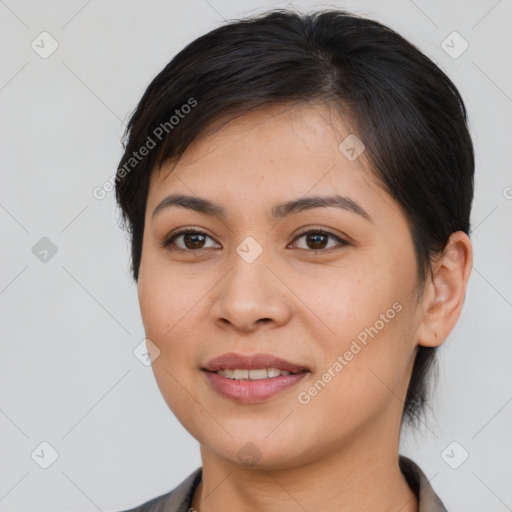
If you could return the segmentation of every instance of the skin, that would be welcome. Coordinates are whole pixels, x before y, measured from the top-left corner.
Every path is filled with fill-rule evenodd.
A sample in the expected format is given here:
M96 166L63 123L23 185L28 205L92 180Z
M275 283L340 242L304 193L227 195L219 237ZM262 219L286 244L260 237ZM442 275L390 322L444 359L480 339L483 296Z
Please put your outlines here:
M398 467L398 447L402 411L417 345L438 346L445 340L459 317L472 264L472 250L469 238L462 232L452 233L446 255L433 260L433 279L428 279L422 299L418 301L417 265L412 240L402 209L374 180L364 153L353 162L345 157L337 146L351 132L322 105L269 106L212 128L193 143L178 162L153 170L148 194L138 292L145 333L161 352L153 362L153 371L165 401L184 427L200 442L204 478L194 496L193 507L201 512L229 510L279 512L303 510L344 511L418 511L418 502ZM308 367L311 371L299 384L263 402L242 405L216 393L201 369L211 358L227 352L250 353L265 352ZM309 389L366 328L372 326L397 302L402 308L307 405L298 402L298 394ZM275 203L310 195L329 195L334 193L350 197L370 213L371 221L351 211L332 207L307 210L276 221L268 215ZM208 198L226 208L226 219L178 207L164 209L152 219L155 207L172 192ZM235 250L250 235L264 251L249 265ZM181 236L169 247L161 244L174 230L192 226L208 235L199 241ZM346 240L348 246L327 235L319 240L298 233L300 228L320 229ZM237 455L244 446L255 455L253 464L245 464Z

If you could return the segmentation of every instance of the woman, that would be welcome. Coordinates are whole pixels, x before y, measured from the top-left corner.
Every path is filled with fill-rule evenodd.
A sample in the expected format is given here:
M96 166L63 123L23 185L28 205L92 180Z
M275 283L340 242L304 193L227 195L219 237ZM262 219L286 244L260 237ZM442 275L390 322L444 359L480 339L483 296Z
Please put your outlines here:
M473 187L474 159L464 103L452 82L434 63L399 35L379 23L341 11L324 11L307 15L277 9L260 16L231 22L197 39L180 52L150 84L129 123L125 148L116 177L116 197L132 242L132 267L155 378L166 402L181 423L200 444L202 465L177 488L132 510L137 511L374 511L446 511L418 465L397 453L402 422L419 423L426 399L428 373L437 347L446 339L459 317L472 264L472 247L468 236Z

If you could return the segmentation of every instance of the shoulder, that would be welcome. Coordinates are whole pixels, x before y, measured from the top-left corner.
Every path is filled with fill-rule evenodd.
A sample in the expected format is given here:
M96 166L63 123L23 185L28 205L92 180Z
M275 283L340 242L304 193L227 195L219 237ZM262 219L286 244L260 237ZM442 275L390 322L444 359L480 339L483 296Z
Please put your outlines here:
M400 454L399 459L399 466L407 481L412 490L414 491L418 498L419 507L418 512L447 512L447 510L433 489L427 477L416 463L410 459Z
M167 493L154 498L131 509L121 512L188 512L193 494L201 479L202 473L202 467L197 469L192 473L174 489Z

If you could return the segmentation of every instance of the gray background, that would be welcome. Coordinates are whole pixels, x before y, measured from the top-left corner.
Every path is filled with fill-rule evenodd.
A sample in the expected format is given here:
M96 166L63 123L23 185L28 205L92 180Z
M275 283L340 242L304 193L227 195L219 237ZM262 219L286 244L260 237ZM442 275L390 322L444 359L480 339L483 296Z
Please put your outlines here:
M150 367L144 366L132 353L144 338L135 285L130 280L128 242L118 225L112 191L101 201L91 193L114 173L121 154L120 138L125 122L152 78L185 44L227 19L285 6L289 2L190 0L186 2L101 0L39 1L0 0L1 66L0 70L1 168L0 209L1 247L0 284L0 511L112 511L128 508L173 488L201 464L198 445L171 414L159 392ZM511 171L512 99L512 1L345 1L326 3L296 1L292 4L306 10L313 6L345 8L383 21L417 45L452 78L466 101L476 153L476 193L472 215L474 266L461 319L440 352L440 369L433 410L420 432L404 434L401 451L418 462L451 512L512 511L511 379L512 338L512 175ZM456 30L470 46L458 58L452 58L464 42L449 37L452 57L443 48L443 41ZM31 47L33 40L39 52L50 51L52 42L42 31L48 32L59 47L45 59ZM59 456L46 470L39 466L52 462L52 451L45 440Z

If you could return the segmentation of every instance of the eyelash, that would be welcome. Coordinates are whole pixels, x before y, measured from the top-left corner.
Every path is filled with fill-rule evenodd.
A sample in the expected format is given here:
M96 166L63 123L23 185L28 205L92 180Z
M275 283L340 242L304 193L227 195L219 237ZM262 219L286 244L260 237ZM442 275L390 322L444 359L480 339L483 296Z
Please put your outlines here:
M314 235L319 234L326 235L334 239L339 242L338 246L332 247L325 249L313 250L315 249L298 249L303 251L318 253L316 252L329 253L333 250L339 249L350 244L336 235L328 231L317 229L311 229L299 233L292 243L297 241L297 240L305 235L313 234ZM168 248L179 236L186 234L198 234L203 235L213 240L209 235L202 231L191 228L188 228L178 231L167 238L159 245L164 248ZM174 251L189 252L201 252L210 248L192 249L175 248Z

